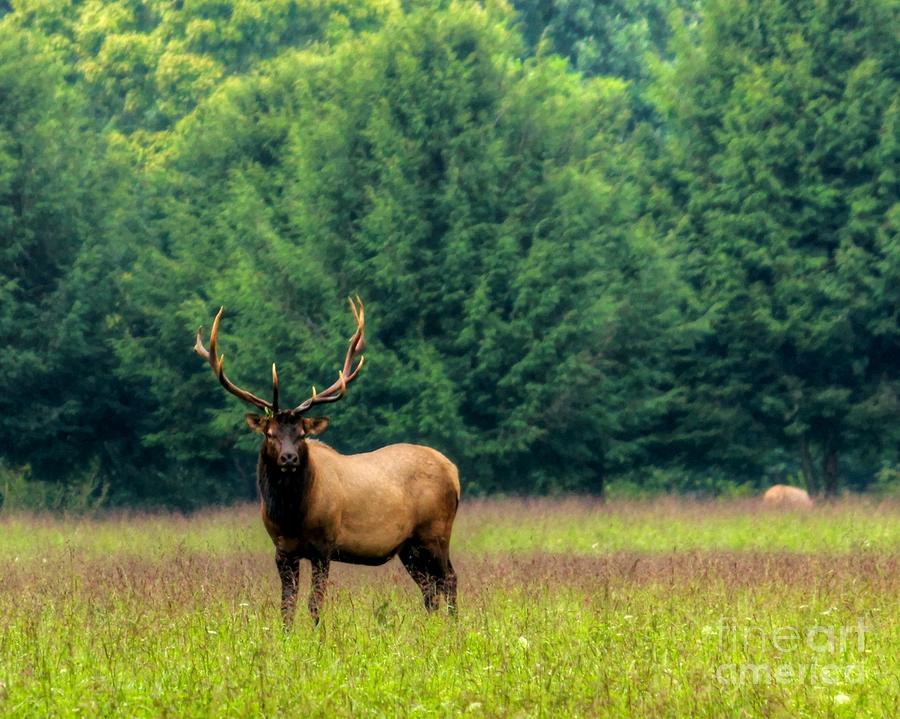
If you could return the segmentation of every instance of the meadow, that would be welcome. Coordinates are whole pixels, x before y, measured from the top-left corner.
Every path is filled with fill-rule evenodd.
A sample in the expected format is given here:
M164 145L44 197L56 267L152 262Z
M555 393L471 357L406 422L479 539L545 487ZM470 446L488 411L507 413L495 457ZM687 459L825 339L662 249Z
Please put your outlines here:
M273 554L254 507L243 506L191 514L114 514L92 517L0 515L0 717L387 716L778 716L793 717L900 717L900 503L848 498L807 512L763 510L755 501L662 500L600 504L586 499L496 500L463 501L451 549L460 577L460 616L425 615L419 592L396 560L378 569L334 565L321 625L314 629L301 611L291 633L281 629ZM310 570L304 565L300 581L305 595Z

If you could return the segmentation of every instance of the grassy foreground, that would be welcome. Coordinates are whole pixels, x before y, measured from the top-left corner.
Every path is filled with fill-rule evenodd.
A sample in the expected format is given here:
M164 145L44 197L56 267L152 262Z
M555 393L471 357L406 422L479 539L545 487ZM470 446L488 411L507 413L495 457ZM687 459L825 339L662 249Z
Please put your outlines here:
M300 613L294 632L283 634L277 609L278 585L268 542L253 509L244 507L193 516L117 516L90 520L23 517L0 517L0 715L5 716L470 716L900 716L900 507L847 500L809 513L764 512L750 502L700 503L673 500L600 506L576 500L466 502L458 521L453 551L460 578L460 617L425 616L416 587L395 561L377 569L336 565L321 625L314 630Z

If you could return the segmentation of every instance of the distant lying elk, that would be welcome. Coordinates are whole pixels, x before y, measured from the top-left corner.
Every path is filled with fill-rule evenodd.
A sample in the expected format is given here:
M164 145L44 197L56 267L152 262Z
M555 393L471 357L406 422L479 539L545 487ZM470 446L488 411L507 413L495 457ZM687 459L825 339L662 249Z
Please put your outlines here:
M763 495L763 502L766 506L779 507L808 508L813 506L813 502L806 490L798 487L787 485L778 484L769 488Z
M308 438L322 433L328 426L329 418L302 416L316 405L338 401L344 396L347 385L357 378L364 363L364 307L357 297L358 305L349 302L357 325L337 382L291 409L280 409L277 370L272 366L273 399L270 403L234 385L223 372L224 358L217 354L218 331L224 308L220 309L213 323L208 351L202 343L202 327L197 334L194 351L208 361L222 386L232 394L264 411L264 416L246 415L249 428L264 435L256 469L263 523L276 548L276 564L282 584L282 613L286 628L291 625L295 608L300 559L312 561L312 586L308 607L317 623L331 560L377 566L397 555L424 595L425 607L430 611L437 609L440 594L444 594L450 613L456 610L457 578L449 557L450 534L461 495L457 467L434 448L409 444L395 444L365 454L343 455L323 443Z

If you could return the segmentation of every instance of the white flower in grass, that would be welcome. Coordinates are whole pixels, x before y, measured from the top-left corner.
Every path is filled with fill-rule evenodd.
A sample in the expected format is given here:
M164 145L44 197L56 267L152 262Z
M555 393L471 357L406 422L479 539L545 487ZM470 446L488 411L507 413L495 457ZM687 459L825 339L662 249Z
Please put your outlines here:
M529 647L529 643L528 639L524 636L519 636L518 641L519 645L526 651Z
M836 706L842 706L851 703L852 699L849 695L842 693L837 693L833 698L833 704Z

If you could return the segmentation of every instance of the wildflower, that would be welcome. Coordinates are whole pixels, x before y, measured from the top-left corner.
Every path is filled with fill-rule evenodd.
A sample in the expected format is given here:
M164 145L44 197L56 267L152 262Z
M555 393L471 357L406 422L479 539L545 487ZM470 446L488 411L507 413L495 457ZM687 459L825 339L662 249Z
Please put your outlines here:
M837 693L833 698L833 702L835 706L842 706L848 704L852 701L851 697L846 694L842 693Z
M527 650L529 646L529 642L526 637L522 636L521 635L518 639L519 646L520 645L523 649Z

